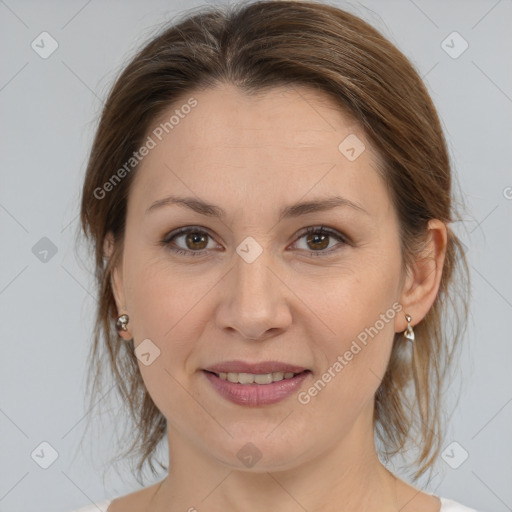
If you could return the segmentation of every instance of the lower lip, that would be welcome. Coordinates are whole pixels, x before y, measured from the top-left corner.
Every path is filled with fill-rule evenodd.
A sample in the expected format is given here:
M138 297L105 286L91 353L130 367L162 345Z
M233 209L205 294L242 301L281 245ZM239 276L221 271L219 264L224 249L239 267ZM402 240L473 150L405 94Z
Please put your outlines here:
M236 404L254 407L276 403L282 400L290 395L300 387L305 379L310 375L309 371L303 372L290 379L286 379L268 384L246 384L234 383L222 379L216 375L207 371L203 371L207 378L219 394L228 400Z

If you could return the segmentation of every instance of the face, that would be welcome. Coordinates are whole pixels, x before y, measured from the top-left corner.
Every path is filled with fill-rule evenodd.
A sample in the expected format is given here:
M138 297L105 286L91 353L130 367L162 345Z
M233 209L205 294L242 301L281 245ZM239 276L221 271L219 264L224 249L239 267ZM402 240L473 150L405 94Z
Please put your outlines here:
M140 354L139 368L150 395L168 421L169 436L179 438L199 452L229 466L251 470L239 454L249 451L261 458L252 471L292 468L372 431L373 397L386 368L395 332L404 328L400 302L401 259L397 218L384 182L377 172L378 159L362 129L325 96L305 88L276 88L258 97L249 97L233 86L226 85L189 95L155 122L149 135L157 143L141 161L129 194L123 258L113 277L118 308L130 315L129 332ZM285 364L308 370L297 376L270 384L224 382L218 368L236 370L230 360L252 365L273 361L277 366L253 368L255 374L279 373ZM190 97L198 103L158 140L153 131ZM196 201L155 203L171 195ZM204 370L217 365L218 376ZM291 208L304 202L311 205ZM199 207L201 202L214 207Z

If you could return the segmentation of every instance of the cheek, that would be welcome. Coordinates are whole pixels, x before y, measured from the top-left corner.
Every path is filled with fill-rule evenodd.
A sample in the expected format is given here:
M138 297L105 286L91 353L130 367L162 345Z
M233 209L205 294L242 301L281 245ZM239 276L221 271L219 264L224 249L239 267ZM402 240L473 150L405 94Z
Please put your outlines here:
M187 286L182 274L171 268L168 263L155 248L143 248L134 233L126 239L125 256L123 263L124 288L136 353L140 354L143 347L149 347L150 359L150 364L146 364L147 358L136 355L141 376L152 400L159 409L167 414L172 410L182 410L187 399L181 384L184 380L182 376L188 355L192 349L190 341L195 335L196 324L192 320L196 311L193 306L204 293L200 280L195 286Z
M343 345L348 341L354 339L361 333L377 324L378 331L384 331L386 335L393 331L393 324L389 318L396 316L396 302L399 297L398 291L399 273L399 261L390 255L386 258L382 254L376 257L369 255L357 258L343 269L330 269L329 275L324 278L316 276L315 280L302 277L300 284L296 289L298 295L304 298L314 312L325 326L324 332L331 333L336 346L336 339ZM384 324L380 321L387 312L387 316Z
M145 259L141 256L135 259L127 265L126 279L129 284L130 306L134 316L134 334L136 340L151 336L163 343L169 338L173 338L176 333L183 329L183 325L193 329L197 322L189 320L197 317L201 302L215 283L214 276L209 273L202 273L199 277L197 269L184 270L172 265L162 257ZM188 331L191 337L194 332Z
M394 319L401 307L397 302L391 302L390 291L384 292L381 288L368 286L364 293L359 291L358 295L339 294L337 298L343 296L343 300L336 302L332 299L331 304L335 303L337 307L329 306L327 322L336 333L317 338L316 343L322 356L322 362L311 386L303 391L298 398L303 407L301 411L313 426L320 415L326 418L317 435L334 438L347 432L374 396L385 373L389 359L394 335Z
M139 367L144 381L157 406L166 408L177 406L183 401L191 398L183 395L182 385L197 369L197 360L193 357L198 351L198 342L202 337L206 323L211 321L213 310L207 296L223 276L210 272L204 272L198 277L198 270L179 271L163 259L154 260L148 259L139 263L134 260L127 267L126 277L129 284L131 319L133 318L133 334L136 347L148 338L157 348L158 356L149 367L139 362Z
M152 348L159 354L150 365L145 365L141 359L138 363L141 375L145 385L154 403L167 418L172 417L172 411L182 411L193 407L193 398L185 389L193 363L191 356L197 348L195 341L199 339L202 328L201 319L207 318L202 299L208 290L208 282L204 283L198 280L194 286L180 274L169 269L163 269L157 264L144 266L140 271L133 274L131 292L133 293L132 306L134 314L133 333L136 349L149 339L158 348Z
M318 327L324 334L319 338L321 342L323 371L328 372L324 379L338 382L331 387L336 388L341 395L337 399L349 401L372 394L378 386L385 372L388 362L395 332L394 328L396 316L402 314L399 302L398 286L400 269L400 259L391 252L386 254L380 251L380 254L369 254L350 265L350 271L340 272L331 280L323 293L317 292L314 298L312 308L322 321Z

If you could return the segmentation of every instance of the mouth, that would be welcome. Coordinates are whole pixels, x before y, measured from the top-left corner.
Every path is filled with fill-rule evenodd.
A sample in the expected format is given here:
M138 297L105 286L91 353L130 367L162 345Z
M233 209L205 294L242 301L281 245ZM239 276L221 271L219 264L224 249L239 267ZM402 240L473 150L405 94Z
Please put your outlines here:
M237 361L227 362L202 370L202 372L214 390L224 398L238 405L254 407L270 405L281 401L297 392L304 385L304 381L312 374L311 370L278 362L267 362L251 365Z

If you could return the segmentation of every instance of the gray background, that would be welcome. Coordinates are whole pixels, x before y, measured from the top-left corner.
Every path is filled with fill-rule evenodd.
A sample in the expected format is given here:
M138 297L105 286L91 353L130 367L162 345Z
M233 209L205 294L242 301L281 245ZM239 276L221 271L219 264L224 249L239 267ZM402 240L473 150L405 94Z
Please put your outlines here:
M127 469L103 473L103 464L111 455L113 425L107 421L94 441L80 446L87 413L84 401L84 374L95 303L92 276L84 269L74 248L80 186L96 121L109 84L128 57L161 23L183 10L203 2L167 1L40 1L0 1L1 66L0 85L1 151L0 218L2 261L0 268L0 316L2 352L0 374L0 511L68 511L96 500L127 493L139 488ZM511 161L512 109L512 35L512 0L453 1L389 0L337 4L370 21L404 51L424 77L442 118L458 179L469 209L460 233L467 247L473 281L471 314L455 390L460 386L463 393L451 418L446 444L458 442L453 452L448 449L453 461L468 452L469 458L455 470L441 457L431 480L423 484L427 490L485 511L512 511L512 398L510 317L512 313L511 243L512 183ZM41 58L30 45L42 31L48 31L60 46L48 59ZM42 469L30 455L45 440L58 452L58 459L47 469ZM457 59L449 56L441 42L456 30L470 45ZM42 237L48 237L58 250L41 261L36 251ZM453 52L461 49L462 40L448 40ZM102 402L88 414L99 414Z

